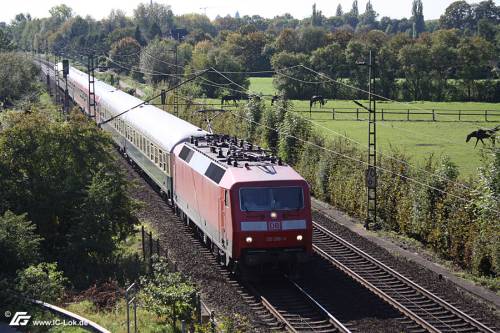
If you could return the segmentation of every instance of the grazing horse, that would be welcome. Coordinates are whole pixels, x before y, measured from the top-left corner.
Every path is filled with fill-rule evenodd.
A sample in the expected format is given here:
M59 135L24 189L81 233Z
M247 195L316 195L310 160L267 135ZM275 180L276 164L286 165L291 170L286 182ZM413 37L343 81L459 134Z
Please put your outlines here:
M490 129L479 129L475 131L474 131L467 135L466 142L469 142L471 138L475 137L476 139L476 143L474 148L476 147L479 141L481 141L483 145L485 144L483 140L484 139L488 139L489 137L492 141L494 146L495 144L495 140L496 132L500 130L500 124L495 127Z
M272 96L271 105L275 105L273 104L281 97L278 95L274 95Z
M320 103L320 107L324 106L327 102L327 101L323 96L319 95L310 97L310 107L311 109L313 105L319 102Z
M229 104L230 101L233 101L234 104L237 105L237 102L241 100L241 96L235 95L223 95L221 99L221 105L228 104Z

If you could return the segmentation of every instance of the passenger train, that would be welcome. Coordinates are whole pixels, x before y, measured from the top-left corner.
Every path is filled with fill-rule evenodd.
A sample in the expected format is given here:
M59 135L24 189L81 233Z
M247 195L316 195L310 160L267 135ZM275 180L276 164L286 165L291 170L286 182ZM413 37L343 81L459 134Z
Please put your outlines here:
M211 134L154 106L145 104L121 115L103 125L102 129L109 132L120 151L145 173L185 221L197 229L206 243L217 255L223 264L233 267L241 266L252 267L268 263L293 265L307 262L312 252L312 223L309 187L306 181L290 167L258 147L233 137ZM94 85L96 108L95 121L99 124L141 103L139 99L96 79ZM70 66L67 78L68 95L85 114L90 116L89 103L89 79L87 74ZM61 69L61 64L55 66L47 62L39 62L42 72L54 81L56 71ZM59 79L59 88L64 90L67 82L63 79Z

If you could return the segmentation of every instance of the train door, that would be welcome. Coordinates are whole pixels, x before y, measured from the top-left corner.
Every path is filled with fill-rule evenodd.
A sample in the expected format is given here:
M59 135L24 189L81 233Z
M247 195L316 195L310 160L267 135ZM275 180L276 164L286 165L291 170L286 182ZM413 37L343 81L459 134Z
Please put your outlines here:
M226 207L228 206L229 202L229 194L228 190L226 190L222 189L221 192L222 196L222 200L219 200L219 230L220 242L224 250L227 246L226 227Z

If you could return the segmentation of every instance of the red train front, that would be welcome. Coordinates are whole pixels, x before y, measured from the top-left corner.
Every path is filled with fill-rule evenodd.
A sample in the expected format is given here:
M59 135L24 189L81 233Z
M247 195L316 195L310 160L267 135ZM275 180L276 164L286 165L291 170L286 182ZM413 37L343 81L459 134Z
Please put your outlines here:
M224 136L210 135L204 138L193 138L191 143L182 144L174 149L174 201L183 216L199 229L207 243L221 256L223 262L228 265L239 263L251 266L267 263L279 263L294 264L307 261L312 251L312 225L309 187L306 181L289 166L285 165L261 149L246 142Z

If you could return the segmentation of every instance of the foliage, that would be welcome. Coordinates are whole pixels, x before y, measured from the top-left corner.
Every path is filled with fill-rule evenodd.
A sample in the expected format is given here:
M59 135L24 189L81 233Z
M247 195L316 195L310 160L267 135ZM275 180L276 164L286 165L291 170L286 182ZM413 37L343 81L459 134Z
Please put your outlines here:
M0 133L0 184L2 191L0 211L26 212L28 217L37 228L37 233L44 239L41 243L41 249L47 261L57 261L65 273L77 287L84 286L90 281L97 280L113 272L116 246L132 232L135 219L132 214L135 206L127 194L127 184L110 153L111 146L110 139L102 132L81 116L73 115L68 123L57 122L42 113L35 112L29 115L21 115L11 114L5 122L7 128Z
M155 313L160 317L165 318L172 326L176 325L177 320L183 320L190 321L195 307L195 288L190 282L185 280L179 273L173 273L169 272L168 265L165 261L159 260L153 264L153 272L151 277L145 277L141 278L141 298L144 302L147 309Z
M28 59L20 53L0 53L0 62L2 65L0 68L0 103L4 103L6 105L12 105L14 101L29 93L32 95L36 95L37 90L35 79L39 71L39 69Z
M16 281L16 289L24 295L32 299L41 300L48 303L57 303L62 297L64 292L64 288L67 281L62 272L57 269L58 268L56 263L41 263L36 265L32 265L19 272Z
M140 69L145 75L146 80L150 83L158 83L161 81L166 81L173 82L172 74L175 74L177 69L175 63L175 48L177 48L176 42L167 40L156 39L152 41L142 50L140 58ZM178 59L177 65L182 67L184 63L184 59Z
M109 64L119 72L129 73L137 68L139 63L141 47L139 43L134 38L130 37L126 37L119 40L111 45L110 57L113 61Z
M40 256L39 251L41 239L36 233L36 226L26 219L26 214L21 215L17 215L7 210L0 218L0 251L2 255L0 259L0 265L2 269L0 276L12 276L18 270L36 262Z

